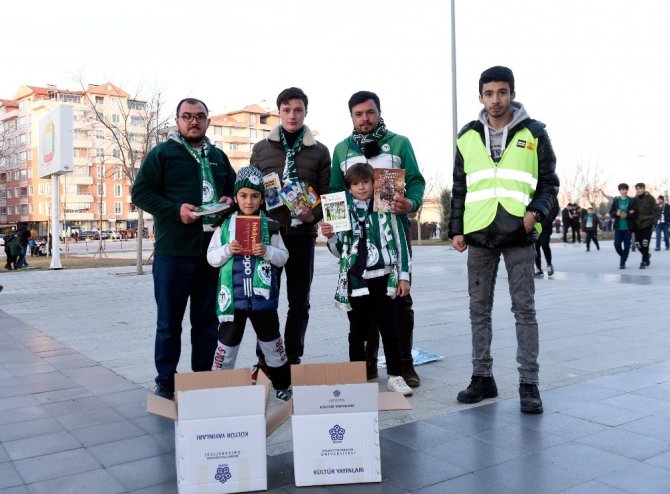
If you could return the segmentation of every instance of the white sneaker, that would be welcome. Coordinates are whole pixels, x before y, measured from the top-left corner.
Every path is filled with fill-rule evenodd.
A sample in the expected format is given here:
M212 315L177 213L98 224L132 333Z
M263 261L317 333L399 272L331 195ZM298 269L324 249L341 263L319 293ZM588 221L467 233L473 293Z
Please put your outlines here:
M409 387L402 376L395 376L389 375L387 383L387 388L389 391L402 393L405 396L411 396L413 393L412 389Z

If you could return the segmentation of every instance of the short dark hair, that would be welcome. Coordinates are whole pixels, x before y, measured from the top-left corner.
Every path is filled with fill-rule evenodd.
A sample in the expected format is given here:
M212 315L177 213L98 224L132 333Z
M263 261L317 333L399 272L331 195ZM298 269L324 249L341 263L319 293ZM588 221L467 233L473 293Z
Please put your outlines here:
M637 188L646 188L645 183L639 182L640 183L636 183L635 186Z
M276 102L278 110L282 104L288 104L289 101L293 99L298 99L302 100L307 110L308 106L308 98L302 89L295 87L291 87L281 91L278 96Z
M494 66L485 70L481 75L479 81L479 94L482 95L483 85L490 82L505 82L509 83L510 93L514 93L515 89L514 76L512 70L507 67L501 66Z
M658 198L658 199L662 199L660 200L665 201L665 197L663 195L659 195Z
M626 189L627 190L629 189L629 185L626 183L620 183L617 187L618 190Z
M193 105L197 104L201 104L203 105L208 115L209 111L207 105L201 100L194 98L183 98L178 104L176 110L176 115L179 116L180 109L183 103L187 103Z
M366 180L374 181L374 168L368 163L356 163L347 170L344 176L344 181L347 188L351 187L352 184Z
M368 100L372 99L374 102L378 110L381 110L380 101L378 95L373 92L369 91L358 91L352 95L348 102L348 107L351 114L351 112L353 107Z

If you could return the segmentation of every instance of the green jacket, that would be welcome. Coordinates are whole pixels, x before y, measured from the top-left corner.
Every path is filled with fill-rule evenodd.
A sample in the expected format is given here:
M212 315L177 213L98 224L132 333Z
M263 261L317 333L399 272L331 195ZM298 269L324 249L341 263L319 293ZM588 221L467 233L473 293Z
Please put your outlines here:
M367 162L375 168L396 168L405 169L405 180L406 186L405 197L412 201L412 212L416 212L422 205L425 186L425 180L419 169L418 164L411 143L406 137L388 131L384 137L378 143L382 151L381 154L370 159L365 158L360 149L350 136L336 145L333 155L330 183L330 192L345 191L344 174L349 167L356 163Z
M182 223L180 217L180 206L185 203L200 206L202 202L202 181L200 165L189 153L179 141L169 138L167 142L156 145L145 157L132 188L132 203L153 215L156 232L154 248L155 255L198 256L205 254L208 246L208 239L204 239L202 220L187 224ZM218 197L228 196L232 198L235 173L226 155L216 147L212 146L209 157Z

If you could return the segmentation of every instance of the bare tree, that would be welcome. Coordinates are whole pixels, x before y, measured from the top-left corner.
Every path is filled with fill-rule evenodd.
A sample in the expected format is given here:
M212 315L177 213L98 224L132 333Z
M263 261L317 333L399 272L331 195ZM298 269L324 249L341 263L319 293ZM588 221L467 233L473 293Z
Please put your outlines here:
M595 209L597 205L604 198L603 189L608 179L600 166L592 164L589 158L585 163L579 161L575 174L566 178L562 176L561 185L561 189L567 193L570 202L578 204L584 200L588 202L590 206Z
M439 189L441 182L440 178L437 176L433 176L426 178L424 174L425 182L425 186L423 199L421 205L416 212L410 215L410 219L415 219L417 223L417 241L418 245L422 245L422 231L421 218L426 200L435 198L432 197L435 191Z
M161 118L162 102L160 89L150 91L147 98L143 98L141 88L136 92L136 96L132 97L123 91L109 83L104 86L85 85L81 77L79 81L84 93L85 104L91 109L94 120L103 126L108 132L107 138L114 147L114 158L132 188L142 160L149 150L158 143L161 130L168 126L169 115L166 119ZM144 228L144 220L143 211L138 208L138 223L136 268L138 274L143 274L142 253L142 244ZM97 88L104 88L105 102L103 105L97 95L101 91Z

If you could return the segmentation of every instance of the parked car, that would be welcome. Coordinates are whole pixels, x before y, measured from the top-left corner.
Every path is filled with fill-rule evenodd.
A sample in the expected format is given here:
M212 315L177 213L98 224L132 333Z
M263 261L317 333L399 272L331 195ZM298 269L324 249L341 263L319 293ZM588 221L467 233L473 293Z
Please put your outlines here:
M120 234L114 230L103 230L102 233L102 238L105 239L116 239L120 238Z
M81 231L79 238L80 242L82 240L98 240L100 237L98 233L99 232L91 231Z

